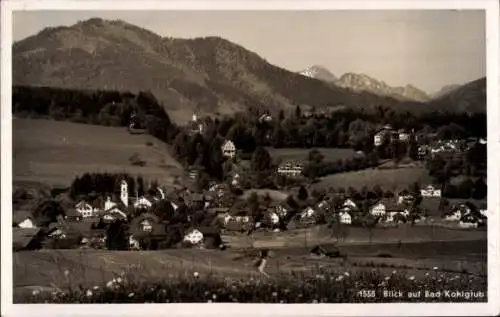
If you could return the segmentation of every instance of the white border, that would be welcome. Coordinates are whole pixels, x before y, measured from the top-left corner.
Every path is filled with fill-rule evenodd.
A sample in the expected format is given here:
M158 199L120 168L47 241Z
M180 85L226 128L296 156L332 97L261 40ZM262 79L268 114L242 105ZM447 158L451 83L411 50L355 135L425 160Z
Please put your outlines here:
M499 116L498 108L499 104L498 87L499 87L498 48L499 12L497 0L448 1L444 0L384 1L365 0L313 1L292 0L288 1L260 0L193 1L189 0L175 1L80 1L40 1L10 1L2 0L1 31L1 77L1 199L1 221L4 230L1 230L2 253L1 298L2 315L9 316L60 316L94 316L103 315L134 316L139 315L150 316L164 312L169 315L244 316L266 315L279 316L296 316L329 315L352 316L360 315L371 316L395 316L402 315L437 316L496 315L500 313L500 305L497 301L500 297L499 287L500 283L500 245L499 240L500 218L498 214L500 191L499 183L500 175L499 165L494 153L500 153ZM488 206L493 213L489 219L488 242L488 303L482 304L326 304L317 305L297 304L248 304L243 310L240 304L178 304L165 306L165 304L131 305L101 305L52 305L48 304L30 305L12 305L12 240L10 227L12 210L12 149L11 76L12 10L41 10L50 10L225 10L306 10L345 9L355 10L364 9L486 9L487 46L488 158Z

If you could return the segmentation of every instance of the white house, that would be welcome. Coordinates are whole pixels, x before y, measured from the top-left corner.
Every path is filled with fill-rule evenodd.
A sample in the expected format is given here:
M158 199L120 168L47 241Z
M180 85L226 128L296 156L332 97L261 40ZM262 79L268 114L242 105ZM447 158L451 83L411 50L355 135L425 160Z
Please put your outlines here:
M264 114L259 117L259 122L271 122L272 120L272 116L268 114Z
M240 175L237 173L233 175L231 183L233 186L237 186L239 183Z
M234 157L236 153L236 149L234 143L230 140L226 140L223 144L221 148L222 152L224 156L230 158L234 158Z
M382 216L386 214L386 206L382 203L379 202L370 208L370 213L374 216Z
M375 146L379 146L382 145L384 137L382 133L377 133L376 135L375 133L374 140L374 144Z
M106 199L105 203L104 204L104 210L107 211L105 210L110 210L118 205L114 202L110 200L112 199L108 196Z
M350 199L346 199L343 204L342 207L357 208L357 207L356 203L352 200Z
M487 209L479 209L480 214L485 217L488 217L488 213Z
M134 208L138 208L147 209L151 208L152 204L152 202L148 200L148 199L143 196L140 196L134 203Z
M314 208L308 207L301 213L301 217L302 219L305 218L309 218L313 216L315 212Z
M120 190L121 188L120 194L120 198L122 203L127 207L128 207L129 199L128 189L128 185L126 181L124 179L121 181Z
M23 211L18 211L13 214L13 224L18 227L21 228L37 228L37 226L31 213Z
M129 245L131 250L138 250L140 249L140 245L138 241L131 235L130 237L129 235Z
M277 170L278 174L291 177L295 177L301 175L303 170L303 165L299 162L285 162L281 164L280 164Z
M184 236L184 241L187 242L188 242L194 245L200 244L203 240L203 235L199 230L195 229L194 229Z
M151 232L153 230L153 226L150 220L148 219L143 219L139 224L142 231L147 232Z
M464 222L460 221L459 224L460 227L463 228L476 228L478 227L478 223L476 222Z
M462 217L462 213L460 209L456 209L453 213L450 214L445 216L444 220L449 221L459 221Z
M404 129L400 129L399 131L398 129L398 137L400 141L408 141L410 136L408 132L407 133Z
M270 213L269 211L269 219L272 224L277 224L279 221L279 217L276 213L271 211Z
M436 189L433 185L428 185L426 188L422 189L421 188L421 193L422 197L441 197L441 191L440 189Z
M91 217L94 215L95 211L93 207L91 205L84 201L80 201L75 207L75 210L83 217Z
M352 222L352 218L350 214L346 212L343 212L339 214L340 218L340 223L345 224L351 224Z
M276 211L279 217L286 217L286 216L288 212L288 211L284 206L280 205L279 204L276 208Z

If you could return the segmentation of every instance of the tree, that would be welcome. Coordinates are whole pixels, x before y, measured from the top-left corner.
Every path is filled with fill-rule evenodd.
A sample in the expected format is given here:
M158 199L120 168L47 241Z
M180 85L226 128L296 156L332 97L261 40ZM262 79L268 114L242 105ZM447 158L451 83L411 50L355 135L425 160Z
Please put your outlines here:
M382 198L384 194L383 191L383 190L380 185L378 185L378 184L374 186L373 191L375 193L378 198Z
M308 193L306 189L302 186L299 188L298 195L298 199L302 201L305 201L308 197Z
M300 105L297 105L295 109L295 116L296 118L300 118L301 116L301 110Z
M487 185L484 181L483 178L479 178L474 184L472 195L472 198L475 199L482 199L486 198L487 194Z
M252 170L257 171L266 171L270 169L271 167L271 163L272 159L271 156L268 151L264 148L259 146L260 147L257 147L252 156L251 163Z
M335 237L336 241L334 242L337 243L344 241L349 235L350 230L349 226L345 225L340 222L340 215L336 215L332 217L331 216L331 220L328 226L332 231L331 232L331 236Z
M50 201L45 201L38 205L34 211L33 216L38 226L42 227L46 227L51 223L56 222L59 216L65 217L65 212L61 204L54 200L48 200Z
M172 205L169 201L165 200L161 200L153 205L151 209L151 213L155 214L160 219L164 221L172 221L175 215L175 212Z
M323 161L324 157L324 156L319 150L315 149L312 150L308 152L308 159L311 165L312 164L319 164Z
M145 191L145 187L143 178L142 176L138 176L137 179L137 194L140 196L144 195Z
M112 223L108 228L106 234L106 248L109 250L128 250L128 242L126 238L126 235L124 223L119 220Z

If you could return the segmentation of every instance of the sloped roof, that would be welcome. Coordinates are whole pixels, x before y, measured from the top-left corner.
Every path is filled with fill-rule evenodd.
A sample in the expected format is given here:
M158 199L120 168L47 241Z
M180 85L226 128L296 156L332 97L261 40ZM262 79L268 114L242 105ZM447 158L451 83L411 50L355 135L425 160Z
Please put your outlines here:
M13 228L13 233L12 237L13 245L16 248L24 248L37 236L40 231L40 228Z
M12 218L13 225L16 225L28 218L33 219L34 219L32 213L26 210L18 210L13 213Z
M138 227L141 222L146 219L153 221L153 223L159 223L160 221L159 217L152 213L146 212L147 213L143 213L136 217L131 220L130 225L132 227Z

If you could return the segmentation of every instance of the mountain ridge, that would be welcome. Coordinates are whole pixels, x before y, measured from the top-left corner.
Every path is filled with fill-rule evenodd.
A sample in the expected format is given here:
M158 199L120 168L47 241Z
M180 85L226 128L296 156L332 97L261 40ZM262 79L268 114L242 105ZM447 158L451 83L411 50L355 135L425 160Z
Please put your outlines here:
M398 86L394 87L389 85L382 80L378 80L366 74L349 72L345 73L338 78L334 76L328 69L323 66L314 65L304 70L299 72L300 74L328 82L340 87L350 89L356 92L370 92L382 96L386 96L401 100L407 100L423 102L428 101L431 99L429 95L420 89L410 84L403 86Z
M391 96L380 96L371 92L356 91L316 79L307 77L271 64L257 54L239 45L217 36L183 39L160 36L150 31L120 20L108 20L93 18L68 26L48 28L13 44L13 85L58 87L62 88L115 90L136 92L140 90L153 92L163 104L167 111L178 111L183 113L183 119L190 118L194 108L213 114L228 114L248 108L262 108L268 110L289 108L301 105L320 107L343 106L368 109L381 105L412 111L426 111L430 109L426 103L398 99Z

